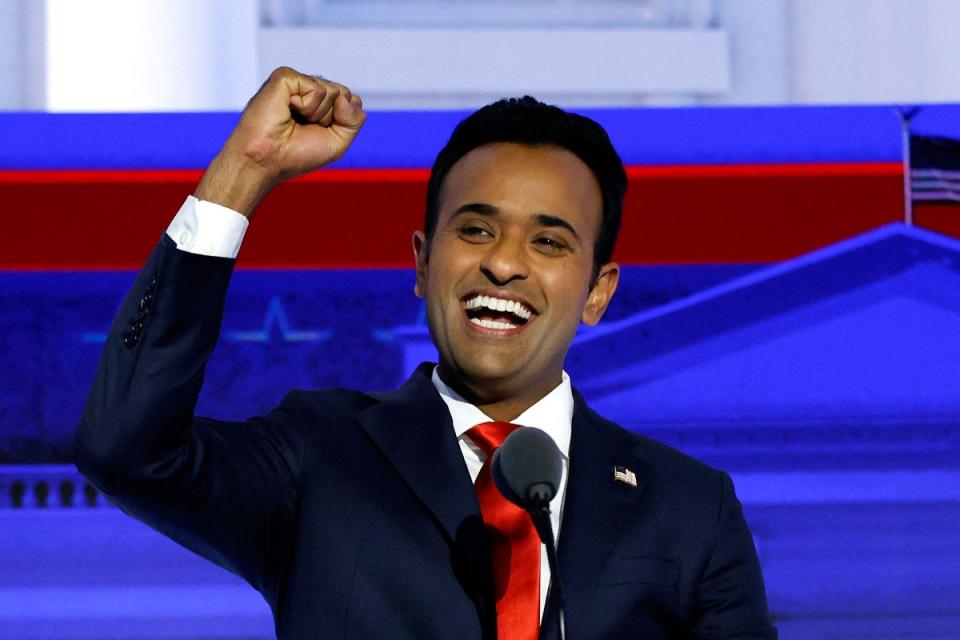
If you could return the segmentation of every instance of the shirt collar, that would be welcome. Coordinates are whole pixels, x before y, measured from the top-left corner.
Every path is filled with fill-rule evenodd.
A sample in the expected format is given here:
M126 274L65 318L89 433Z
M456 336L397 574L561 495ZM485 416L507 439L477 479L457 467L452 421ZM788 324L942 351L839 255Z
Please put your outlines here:
M563 370L561 381L555 388L511 422L522 426L538 428L550 435L565 458L569 458L569 451L574 403L569 375ZM478 424L494 420L470 403L442 381L435 366L431 380L450 412L456 437L460 440L469 429Z

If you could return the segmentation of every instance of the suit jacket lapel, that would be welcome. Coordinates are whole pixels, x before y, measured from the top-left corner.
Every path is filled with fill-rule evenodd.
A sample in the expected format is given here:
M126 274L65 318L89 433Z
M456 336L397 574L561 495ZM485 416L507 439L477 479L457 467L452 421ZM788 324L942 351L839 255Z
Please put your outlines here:
M458 529L469 516L479 516L479 506L460 448L455 436L449 412L429 378L431 365L422 365L397 392L376 395L381 401L360 413L358 417L365 430L403 479L437 520L444 531L452 539L456 538Z
M489 549L476 495L455 435L449 411L430 380L433 365L424 363L397 392L375 395L381 401L361 412L358 418L364 429L403 480L434 518L451 543L453 570L475 602L486 635L496 628L494 586Z
M576 636L578 623L582 622L594 584L610 557L619 538L628 525L643 489L641 462L631 454L632 444L626 436L589 410L579 393L574 391L575 406L570 451L570 471L563 511L558 553L566 610L566 618L572 636ZM614 481L614 467L619 465L637 472L638 487Z

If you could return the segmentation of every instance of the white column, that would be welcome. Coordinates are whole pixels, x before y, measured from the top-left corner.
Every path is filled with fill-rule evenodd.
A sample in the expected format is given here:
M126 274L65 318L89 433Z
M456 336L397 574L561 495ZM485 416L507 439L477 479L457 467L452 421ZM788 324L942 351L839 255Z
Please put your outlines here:
M896 102L955 101L960 99L960 74L957 63L960 58L960 3L953 0L794 0L792 7L794 76L793 93L795 101L807 103L841 102Z
M30 77L24 79L31 107L55 111L134 111L235 110L241 108L259 85L256 43L259 26L258 0L31 0L25 13L29 42L41 43L42 55L34 54Z
M782 104L790 101L791 74L791 62L790 13L789 0L719 0L716 6L716 25L730 35L730 91L718 97L708 98L702 102L732 104Z
M23 22L21 12L21 0L0 0L0 85L3 89L0 93L0 110L14 110L22 108L23 104L22 73L23 55Z

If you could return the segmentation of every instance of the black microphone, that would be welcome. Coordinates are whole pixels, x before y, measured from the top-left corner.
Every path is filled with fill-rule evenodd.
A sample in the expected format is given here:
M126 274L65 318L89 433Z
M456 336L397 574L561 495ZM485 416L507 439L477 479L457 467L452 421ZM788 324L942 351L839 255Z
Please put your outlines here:
M540 429L527 427L517 429L511 433L494 453L491 468L491 475L497 488L508 500L529 512L541 540L546 546L551 575L550 597L556 600L561 638L565 638L565 617L561 583L556 553L556 546L550 518L550 502L558 491L562 474L562 454L550 436Z

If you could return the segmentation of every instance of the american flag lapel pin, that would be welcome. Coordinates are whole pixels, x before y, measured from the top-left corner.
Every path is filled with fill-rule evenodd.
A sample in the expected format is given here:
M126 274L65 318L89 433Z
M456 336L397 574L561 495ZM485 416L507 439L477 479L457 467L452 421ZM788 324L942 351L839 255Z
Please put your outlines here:
M614 480L625 484L636 489L637 485L637 481L636 474L631 470L625 467L619 466L614 466Z

